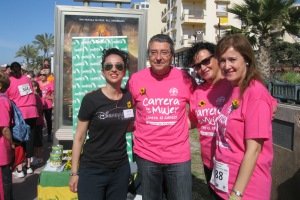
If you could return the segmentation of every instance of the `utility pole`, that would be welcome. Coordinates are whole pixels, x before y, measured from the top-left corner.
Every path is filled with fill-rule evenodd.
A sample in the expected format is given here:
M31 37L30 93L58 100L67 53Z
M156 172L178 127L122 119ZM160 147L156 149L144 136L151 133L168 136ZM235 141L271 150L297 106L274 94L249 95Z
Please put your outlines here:
M220 34L221 28L220 19L219 17L218 28L218 41L219 41L221 37L221 32Z

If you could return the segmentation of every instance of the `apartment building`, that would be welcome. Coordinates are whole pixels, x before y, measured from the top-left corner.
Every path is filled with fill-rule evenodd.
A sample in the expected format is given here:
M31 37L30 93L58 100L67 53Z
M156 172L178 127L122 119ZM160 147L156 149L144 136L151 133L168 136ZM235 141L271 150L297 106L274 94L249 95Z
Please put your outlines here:
M146 0L143 2L137 2L132 4L131 8L134 9L142 9L147 10L147 41L153 36L156 34L161 33L161 30L164 26L166 24L161 21L161 14L163 10L167 7L166 4L162 4L158 1L160 0Z
M242 26L240 20L234 18L233 14L227 12L227 8L234 3L239 4L243 2L243 0L159 0L160 4L165 4L168 6L161 12L161 19L165 26L161 29L161 33L168 34L172 38L175 43L175 54L173 63L180 67L183 65L186 50L194 43L201 41L206 41L216 43L221 36L225 34L225 30L229 29L231 25L238 27Z

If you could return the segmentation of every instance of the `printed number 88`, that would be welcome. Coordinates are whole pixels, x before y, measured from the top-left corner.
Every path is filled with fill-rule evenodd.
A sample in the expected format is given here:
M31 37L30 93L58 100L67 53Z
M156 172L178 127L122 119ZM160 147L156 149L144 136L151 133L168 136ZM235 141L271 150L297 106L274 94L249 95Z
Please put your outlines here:
M215 178L221 180L223 179L223 172L221 172L217 170L215 170Z

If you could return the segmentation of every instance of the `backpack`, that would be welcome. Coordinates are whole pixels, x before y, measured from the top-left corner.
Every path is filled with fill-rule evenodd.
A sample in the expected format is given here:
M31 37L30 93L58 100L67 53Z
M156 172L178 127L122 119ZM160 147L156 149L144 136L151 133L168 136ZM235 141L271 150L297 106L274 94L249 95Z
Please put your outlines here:
M31 130L29 125L27 125L23 117L21 112L14 102L11 99L10 101L12 106L13 114L13 118L14 124L11 128L12 138L13 136L14 141L18 142L22 142L30 140L29 139L30 130ZM7 96L5 95L0 94L0 96L3 96L7 98Z

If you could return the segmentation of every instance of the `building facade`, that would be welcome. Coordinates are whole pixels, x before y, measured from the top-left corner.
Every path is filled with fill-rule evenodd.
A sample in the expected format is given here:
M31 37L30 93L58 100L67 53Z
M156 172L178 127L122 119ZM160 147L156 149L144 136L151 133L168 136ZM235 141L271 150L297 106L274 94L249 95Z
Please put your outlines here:
M175 43L175 49L174 64L178 67L182 67L186 51L193 44L200 41L205 41L215 43L224 35L225 31L229 29L231 25L237 27L241 26L240 20L234 18L233 14L227 12L227 8L234 3L239 4L243 2L243 0L173 0L159 0L161 4L167 4L166 8L161 12L161 19L165 26L161 29L161 33L168 34L172 38Z
M143 9L147 10L147 41L153 36L159 33L161 33L161 30L164 26L166 24L161 21L161 15L162 11L166 8L166 4L162 4L158 1L160 0L144 0L146 1L142 2L133 3L131 8L134 9Z

